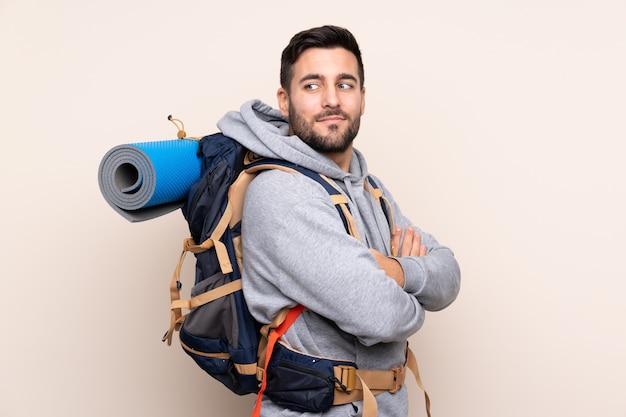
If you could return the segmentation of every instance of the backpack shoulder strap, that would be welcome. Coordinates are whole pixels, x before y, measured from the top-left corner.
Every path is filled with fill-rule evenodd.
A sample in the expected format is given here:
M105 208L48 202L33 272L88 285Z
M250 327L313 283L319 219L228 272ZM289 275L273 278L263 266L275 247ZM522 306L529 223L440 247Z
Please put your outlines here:
M394 220L392 207L390 202L384 195L382 190L371 176L367 176L365 181L364 186L372 195L378 202L382 209L386 217L391 230L393 230L395 224Z
M232 204L233 212L231 219L231 227L241 220L243 212L243 200L248 186L254 177L261 171L271 169L278 169L287 172L297 172L304 175L320 184L328 193L337 210L347 232L355 238L360 239L356 224L348 206L348 200L338 187L327 177L314 171L284 160L266 158L254 160L247 158L245 164L246 165L239 177L231 187L229 194L229 199Z

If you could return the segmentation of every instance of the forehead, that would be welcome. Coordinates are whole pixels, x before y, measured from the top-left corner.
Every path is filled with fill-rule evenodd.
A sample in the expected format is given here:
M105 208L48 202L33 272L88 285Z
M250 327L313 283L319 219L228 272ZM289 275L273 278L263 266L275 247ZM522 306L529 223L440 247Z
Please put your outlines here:
M358 63L356 58L352 52L340 47L334 48L309 48L303 52L295 63L293 68L294 72L293 82L298 82L304 77L314 74L321 77L334 79L343 74L349 74L353 76L358 80Z

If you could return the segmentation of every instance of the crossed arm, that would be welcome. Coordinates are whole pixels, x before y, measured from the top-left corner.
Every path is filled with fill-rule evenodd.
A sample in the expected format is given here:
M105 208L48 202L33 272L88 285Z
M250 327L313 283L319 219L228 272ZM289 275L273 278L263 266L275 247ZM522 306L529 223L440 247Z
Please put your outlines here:
M410 227L407 228L404 233L404 239L402 239L403 231L398 225L393 232L391 240L391 253L392 257L388 257L374 249L369 249L375 257L380 269L384 270L387 276L393 279L400 287L404 287L404 272L399 262L393 257L412 256L422 256L426 255L426 246L421 244L421 236Z

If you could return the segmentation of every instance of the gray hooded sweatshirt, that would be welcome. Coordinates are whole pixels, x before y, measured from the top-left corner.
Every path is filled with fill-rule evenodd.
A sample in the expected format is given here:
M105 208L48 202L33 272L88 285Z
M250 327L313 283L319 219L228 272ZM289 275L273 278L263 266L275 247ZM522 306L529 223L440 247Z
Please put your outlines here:
M307 308L282 339L294 349L313 355L353 361L362 369L388 370L404 363L407 339L423 325L425 310L442 310L456 298L460 285L460 270L452 252L413 224L404 215L380 180L372 176L392 205L395 223L403 228L413 226L420 234L427 251L426 256L397 258L405 273L405 285L403 289L380 269L369 247L390 256L390 227L379 204L364 187L364 179L369 175L363 155L354 148L348 173L344 172L334 161L312 149L296 136L289 136L288 122L279 111L258 100L243 103L239 112L229 112L217 123L220 130L260 156L284 159L325 175L335 181L347 197L360 234L360 241L347 234L341 219L327 193L320 185L303 175L276 170L264 171L250 184L246 195L242 223L243 264L242 279L245 298L252 314L260 323L269 323L281 309L301 304ZM385 392L376 396L380 417L406 417L409 411L405 387L394 394ZM308 416L312 414L286 410L266 399L262 407L261 416ZM361 416L362 402L331 407L323 416Z

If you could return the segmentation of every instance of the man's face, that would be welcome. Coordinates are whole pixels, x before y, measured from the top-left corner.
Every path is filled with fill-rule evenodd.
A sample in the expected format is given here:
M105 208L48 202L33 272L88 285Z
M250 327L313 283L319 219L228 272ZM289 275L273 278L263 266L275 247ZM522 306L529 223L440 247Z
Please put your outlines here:
M364 99L365 89L360 87L357 58L350 52L342 48L310 48L300 55L293 68L293 77L291 81L289 93L281 88L278 92L278 99L280 110L289 120L291 133L296 135L311 147L324 154L351 152L351 145L359 130L360 118L364 111Z

